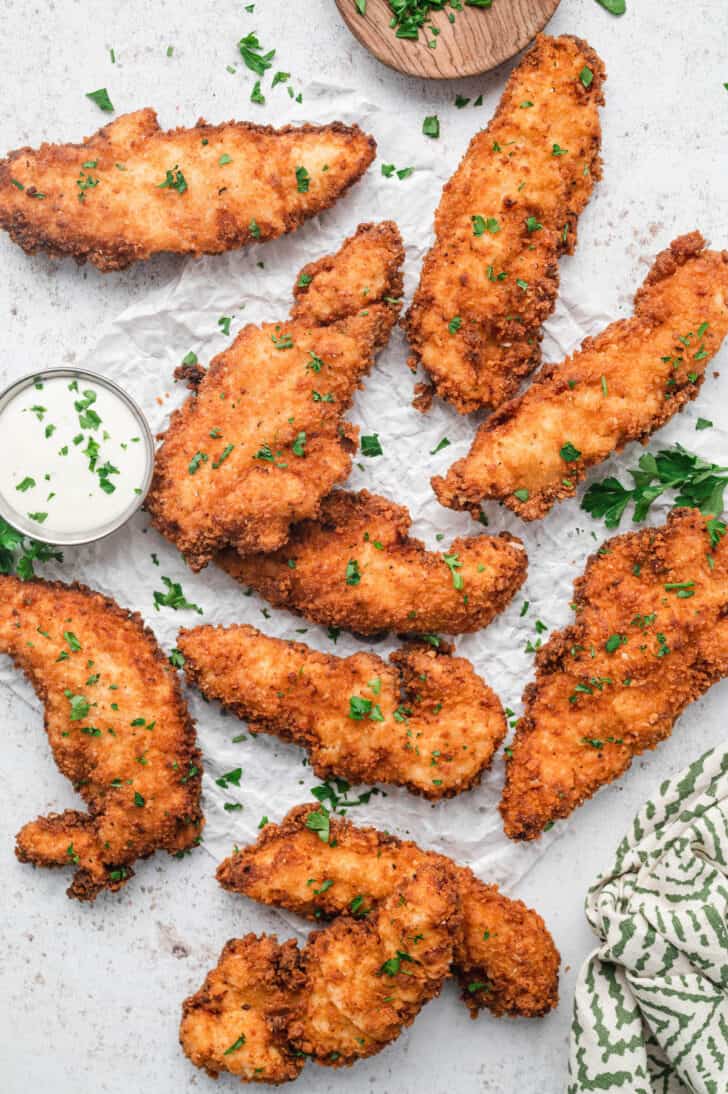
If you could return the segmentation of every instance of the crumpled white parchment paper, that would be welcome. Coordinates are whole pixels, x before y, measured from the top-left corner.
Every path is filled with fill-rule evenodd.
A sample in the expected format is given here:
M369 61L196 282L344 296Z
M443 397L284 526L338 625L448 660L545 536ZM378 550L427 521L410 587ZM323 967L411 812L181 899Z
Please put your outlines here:
M308 261L335 251L360 222L395 219L407 244L406 297L411 298L423 256L432 241L433 214L443 186L476 127L487 124L487 112L470 108L455 112L440 140L427 140L401 126L398 117L360 99L358 93L318 83L303 90L307 120L356 122L378 139L378 158L362 181L332 209L289 237L222 256L181 263L178 276L127 310L105 328L94 352L81 365L109 375L140 401L154 432L164 428L171 410L188 396L185 387L172 381L173 370L190 349L205 363L226 347L244 323L287 317L296 273ZM207 623L249 623L272 635L297 639L342 657L365 647L343 632L335 646L322 629L286 612L271 609L212 566L193 576L175 549L150 528L148 516L141 512L130 525L99 545L67 552L64 565L44 567L43 574L82 581L142 613L167 651L173 647L179 627ZM349 413L364 434L378 433L385 454L375 460L357 457L347 486L356 490L365 487L409 506L414 532L432 549L444 549L456 535L483 531L468 517L440 507L428 482L467 451L477 423L437 401L427 416L411 408L414 380L406 365L407 345L397 329ZM608 533L572 500L560 505L543 521L527 525L496 505L486 505L492 533L506 528L524 539L530 561L528 582L506 611L485 631L456 640L457 652L469 658L511 711L520 712L520 696L532 673L533 654L525 652L527 641L537 642L536 619L552 630L569 622L572 582ZM310 788L318 784L302 750L264 735L251 739L242 723L192 692L188 696L204 755L205 848L217 859L255 838L262 815L278 821L291 806L310 798ZM501 754L478 788L436 806L391 787L352 812L352 818L406 836L472 866L483 879L512 887L573 818L531 845L515 845L504 837L497 807L505 771ZM617 316L602 313L594 290L569 279L567 258L562 261L562 293L544 339L544 360L558 360ZM702 394L652 441L652 450L677 441L715 461L726 448L725 430L694 432L698 414L709 417L728 393L728 378L715 380L712 365ZM182 583L187 598L203 607L204 615L153 608L153 590L162 590L162 574ZM634 445L598 469L590 479L616 473L629 484L624 468L634 465L642 449ZM27 685L3 658L0 680L29 702L39 706ZM285 98L269 97L266 120L278 125L288 121ZM237 767L244 769L239 787L219 788L214 780ZM416 169L408 179L381 176L381 163ZM384 657L398 644L390 638L371 647ZM221 334L218 318L232 316L230 337ZM653 523L663 519L668 503L654 505ZM1 378L6 383L23 370L12 366ZM429 454L445 436L451 443L436 455ZM243 811L225 812L224 803L242 803Z

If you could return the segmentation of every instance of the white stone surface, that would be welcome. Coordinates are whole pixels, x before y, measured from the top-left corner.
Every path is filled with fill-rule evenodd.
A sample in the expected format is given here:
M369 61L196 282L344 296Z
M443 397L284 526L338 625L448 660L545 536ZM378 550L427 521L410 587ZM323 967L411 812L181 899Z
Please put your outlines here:
M163 1094L186 1090L232 1090L238 1084L222 1079L217 1086L187 1063L176 1045L180 1000L198 986L226 939L250 930L286 929L277 915L224 893L215 882L209 857L203 851L181 862L156 857L140 865L135 880L120 897L102 897L90 908L66 900L62 875L20 866L13 856L14 834L35 815L74 804L73 791L52 763L37 710L0 691L6 750L1 766L0 875L3 885L0 907L0 1089L6 1094L47 1090L57 1094L124 1094L129 1088ZM88 134L105 120L83 94L106 84L119 111L153 104L163 125L191 124L200 113L214 121L236 116L265 120L265 109L249 105L250 73L228 74L240 36L254 29L298 87L321 78L362 89L362 94L400 114L408 128L436 110L445 125L456 91L496 101L506 72L443 85L407 80L369 59L341 24L332 0L257 0L253 16L240 3L152 4L134 0L116 6L62 1L24 5L2 0L0 48L0 150ZM675 235L697 226L718 246L728 244L727 156L728 76L722 45L728 28L722 0L697 0L688 7L657 0L628 0L628 15L614 20L593 0L563 0L549 30L579 34L593 44L608 64L607 107L603 113L605 177L581 222L578 254L562 263L563 280L598 293L606 309L625 313L648 260ZM542 1021L469 1020L451 988L428 1007L394 1047L348 1072L308 1067L295 1089L320 1094L492 1092L555 1094L564 1087L572 988L576 969L593 942L582 913L583 894L597 871L607 864L626 825L655 784L724 736L725 683L687 712L671 740L635 764L628 776L593 799L521 884L517 894L542 912L563 954L562 1001L558 1011ZM161 259L114 276L26 257L2 236L0 297L4 339L0 370L16 372L80 360L93 347L100 325L179 270L174 259ZM306 103L291 106L291 121L306 119Z

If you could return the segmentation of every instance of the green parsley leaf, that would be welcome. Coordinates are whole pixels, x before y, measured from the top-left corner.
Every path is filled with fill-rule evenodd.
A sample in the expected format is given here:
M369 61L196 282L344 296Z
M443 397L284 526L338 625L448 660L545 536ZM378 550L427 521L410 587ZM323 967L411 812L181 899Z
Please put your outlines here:
M585 65L579 73L579 80L585 88L589 88L593 81L593 73L592 69Z
M456 316L449 320L448 326L449 334L454 334L461 328L462 324L462 317Z
M423 134L434 139L439 138L440 134L440 125L438 115L424 117L422 129Z
M159 188L166 188L176 190L180 195L185 193L188 188L187 183L183 174L176 164L172 170L167 170L164 181L156 186Z
M581 457L581 453L571 442L567 442L560 448L560 457L567 463L576 461Z
M500 230L500 226L498 220L493 217L484 218L482 215L473 215L471 218L474 236L482 236L486 231L492 234L497 234Z
M443 437L434 448L430 451L429 455L434 455L450 445L451 443L447 437Z
M330 835L330 817L328 812L323 805L320 805L318 810L309 814L306 819L305 823L307 828L317 833L322 842L329 843Z
M246 66L260 77L264 76L267 70L272 67L272 61L276 53L275 49L264 54L256 33L250 33L240 40L238 44L239 51Z
M93 101L103 112L113 112L115 108L112 103L106 88L101 88L97 90L86 94L86 97Z
M597 2L609 12L614 15L618 16L624 14L626 10L626 0L597 0Z
M310 175L304 166L297 166L295 172L298 192L305 193L309 191L310 181Z
M360 439L361 451L363 456L371 458L383 455L383 450L377 433L370 435L362 435Z
M360 583L361 577L358 561L354 559L350 559L347 564L345 574L345 583L349 586L356 586Z
M176 611L179 610L191 610L195 611L199 614L203 614L202 609L194 603L186 601L180 582L174 582L168 577L162 576L161 580L166 587L166 592L157 591L153 592L154 606L157 611L162 607L169 607Z

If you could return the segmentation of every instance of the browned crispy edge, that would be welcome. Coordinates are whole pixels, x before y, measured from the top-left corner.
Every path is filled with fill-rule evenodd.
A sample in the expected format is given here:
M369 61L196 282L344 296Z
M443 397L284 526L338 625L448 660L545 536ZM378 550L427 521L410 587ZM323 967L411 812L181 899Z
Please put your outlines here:
M316 209L306 214L289 211L284 218L284 227L279 231L251 235L249 226L241 226L227 235L225 251L229 251L253 242L264 242L297 229L310 217L317 215L329 208L359 180L368 168L376 155L376 141L372 136L363 132L359 126L335 122L320 126L308 123L299 126L289 125L277 129L273 126L233 121L212 125L199 118L196 126L154 131L168 135L199 130L204 136L231 125L254 134L283 136L290 133L333 132L353 136L361 134L366 140L370 154L344 186ZM52 258L73 257L79 266L88 261L103 273L122 270L136 262L152 256L148 253L141 253L136 245L122 242L110 247L92 238L70 238L62 245L46 236L21 213L15 212L8 218L0 209L0 227L8 232L11 239L29 255L42 251ZM26 146L10 151L0 163L0 187L9 183L14 160L28 153L37 154L60 147L83 149L89 142L105 135L113 120L80 143L67 142L60 144L43 143L36 149ZM206 253L216 254L221 252L190 249L171 253L199 255Z
M538 301L549 306L542 322L553 312L559 288L558 260L564 255L573 255L577 243L579 214L572 214L569 218L566 238L558 237L553 269L549 268L542 279L533 285ZM595 95L597 106L604 106L603 86L607 79L605 65L598 53L585 39L575 35L559 35L558 38L572 40L584 53L593 73L593 80L589 90L590 98ZM419 281L412 302L400 324L405 333L412 352L406 363L413 373L421 363L420 348L422 343L415 320L418 311L423 305L419 303L420 285ZM540 60L538 55L542 39L550 36L540 35L511 74L497 107L486 128L486 133L506 109L505 92L510 84L516 82L525 67L538 67ZM535 340L531 357L517 370L513 369L511 389L515 393L520 382L540 364L543 331L540 323L537 329L530 332ZM426 383L417 385L413 405L423 413L429 412L434 395L439 393L437 381L431 380ZM600 153L600 143L590 164L591 176L596 183L603 177L603 163ZM447 399L458 413L469 413L486 404L458 401L447 395ZM423 261L423 267L440 242L437 238ZM457 168L463 165L470 153L470 143Z
M197 745L195 726L183 697L178 674L168 665L168 660L162 651L153 632L144 621L140 613L123 608L114 600L82 583L76 582L66 583L59 581L36 578L25 582L16 579L20 586L38 586L49 591L73 591L100 601L102 608L121 622L130 622L138 629L140 641L148 642L153 651L154 660L168 668L174 699L184 727L184 764L197 766L198 774L186 782L189 809L186 815L190 823L197 826L197 832L188 845L189 849L197 844L205 822L200 803L202 776L202 755ZM83 900L93 901L99 890L81 868L75 874L67 895ZM37 823L51 825L72 813L76 824L81 817L85 826L93 827L95 816L99 814L88 806L86 812L66 810L61 814L53 813L37 818ZM12 661L33 687L44 708L44 728L48 734L47 699L49 694L40 681L33 680L25 671L20 658L8 653ZM128 868L126 878L116 881L109 879L108 890L117 891L133 876L133 870ZM148 858L157 850L165 849L174 855L187 848L177 846L168 848L160 845L139 858ZM16 845L16 855L21 862L36 863L32 855L21 853ZM40 865L48 868L52 865L43 861Z

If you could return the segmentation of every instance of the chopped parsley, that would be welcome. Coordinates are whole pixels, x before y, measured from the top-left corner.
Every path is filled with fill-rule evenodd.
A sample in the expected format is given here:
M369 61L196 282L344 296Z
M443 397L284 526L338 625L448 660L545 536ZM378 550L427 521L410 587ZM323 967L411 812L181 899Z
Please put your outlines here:
M346 564L345 579L346 585L351 586L357 586L360 582L361 576L357 559L350 559Z
M112 103L106 88L101 88L85 95L92 101L104 112L113 112L115 108Z
M179 610L191 610L195 611L199 614L203 614L202 610L197 604L187 601L185 597L180 582L173 582L171 578L162 575L161 579L166 588L166 592L157 591L153 592L154 606L157 611L162 607L169 607L176 611Z
M423 134L434 139L439 138L440 134L440 125L438 115L424 117L422 129Z
M310 175L304 166L297 166L295 172L298 193L305 193L309 191L310 181Z
M162 183L157 184L157 188L165 188L175 190L180 194L185 193L188 188L184 175L177 164L172 169L166 171L165 178Z
M383 450L377 433L370 435L362 435L360 440L362 456L371 458L379 456L383 454Z

